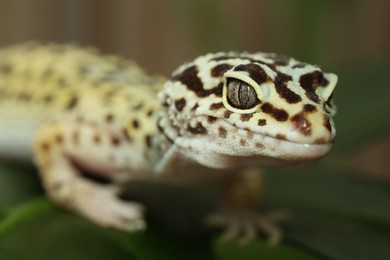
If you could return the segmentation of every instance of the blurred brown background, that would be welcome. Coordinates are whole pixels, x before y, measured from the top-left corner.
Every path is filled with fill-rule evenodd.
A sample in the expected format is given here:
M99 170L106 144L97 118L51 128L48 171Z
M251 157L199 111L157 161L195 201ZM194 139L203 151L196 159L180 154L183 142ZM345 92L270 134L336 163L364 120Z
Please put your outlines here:
M183 62L205 53L227 50L277 52L311 63L320 64L325 70L339 75L339 82L335 94L339 112L336 117L336 123L338 130L336 146L331 155L345 161L356 171L362 171L390 182L390 162L387 158L390 153L390 118L388 114L390 110L390 84L387 76L390 70L390 1L386 0L315 0L146 0L0 0L0 47L13 43L31 40L38 40L44 42L76 42L86 45L96 46L106 53L113 53L135 60L151 73L161 73L167 76ZM356 152L348 159L343 158L352 152Z
M383 57L384 53L389 54L390 48L390 0L323 1L297 0L293 1L277 0L273 1L243 0L146 0L0 0L0 46L32 39L43 41L69 42L73 41L96 46L105 52L116 53L136 60L150 71L167 74L184 61L203 53L224 50L269 51L283 53L307 61L321 64L327 67L341 67L372 62Z

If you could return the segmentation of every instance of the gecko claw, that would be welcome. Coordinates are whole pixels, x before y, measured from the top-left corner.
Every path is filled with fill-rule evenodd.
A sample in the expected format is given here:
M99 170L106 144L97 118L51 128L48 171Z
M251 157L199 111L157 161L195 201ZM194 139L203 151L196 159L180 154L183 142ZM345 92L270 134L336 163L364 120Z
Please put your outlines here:
M285 211L278 211L263 215L257 212L252 211L248 209L249 210L233 211L222 211L212 214L206 218L206 223L208 226L219 227L225 227L225 231L221 234L221 240L225 242L238 238L239 244L243 246L248 244L251 241L256 238L256 234L259 232L265 233L268 237L268 241L271 246L276 246L282 241L282 232L277 223L287 219L290 215Z

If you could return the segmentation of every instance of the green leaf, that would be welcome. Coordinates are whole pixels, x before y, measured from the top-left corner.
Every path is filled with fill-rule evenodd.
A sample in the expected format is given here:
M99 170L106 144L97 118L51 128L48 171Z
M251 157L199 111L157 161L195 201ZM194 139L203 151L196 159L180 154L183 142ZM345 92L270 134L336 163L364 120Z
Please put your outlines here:
M45 200L37 200L14 210L0 225L0 259L15 260L72 259L131 259L131 255L120 247L115 241L102 230L72 214L66 213L53 207Z
M38 218L48 214L53 211L52 205L45 199L39 199L15 208L6 215L0 223L0 239L4 238L5 236L21 227L25 224L33 221Z
M308 253L301 250L288 245L281 245L274 247L270 246L267 242L258 239L245 246L242 246L238 243L234 241L226 243L222 242L218 239L213 240L213 245L217 258L221 260L234 260L238 259L243 260L271 259L287 260L309 260L318 259Z
M330 259L341 260L347 259L362 260L368 259L385 260L389 258L390 254L390 249L389 245L390 237L390 228L382 226L378 223L374 223L357 219L353 216L348 216L342 217L338 214L328 214L321 212L293 209L293 218L287 225L286 240L308 252Z
M390 227L390 208L387 203L390 199L390 189L376 184L354 178L332 168L325 168L317 167L324 164L320 164L315 167L311 166L303 167L292 167L288 169L273 171L268 174L267 199L270 204L290 206L297 208L302 208L319 211L327 213L331 212L343 216L353 216L360 219L377 222Z
M142 260L157 259L161 260L182 259L206 259L214 259L212 252L209 250L207 241L196 240L192 237L184 237L180 238L176 237L171 234L162 232L157 228L150 227L145 233L139 234L126 234L122 232L116 232L115 236L123 247L134 255L136 259Z

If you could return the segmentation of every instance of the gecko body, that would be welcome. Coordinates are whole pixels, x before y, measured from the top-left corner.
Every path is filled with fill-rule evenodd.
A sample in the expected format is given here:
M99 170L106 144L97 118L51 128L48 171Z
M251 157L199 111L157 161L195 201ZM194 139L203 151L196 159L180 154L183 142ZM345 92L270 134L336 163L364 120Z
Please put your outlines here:
M120 201L116 196L121 183L138 178L161 178L177 173L185 176L192 165L199 165L198 174L207 168L219 173L247 165L268 165L317 159L327 154L332 146L335 135L335 128L332 117L336 111L331 97L338 78L335 74L322 72L321 68L280 55L265 53L243 53L229 52L203 55L179 67L168 80L147 74L135 64L119 57L102 55L95 50L68 45L28 43L5 48L0 51L0 156L4 158L35 162L49 197L58 204L75 211L99 225L132 231L144 228L143 206L135 202ZM249 174L245 177L233 177L234 183L226 181L230 212L247 211L253 215L258 187L253 188L259 180ZM241 224L248 239L252 237L256 229L263 229L278 241L280 234L277 228L262 218L254 222ZM82 176L84 170L111 181L111 185L102 185ZM213 219L215 223L230 226L237 222L246 222L237 218L224 218L222 214ZM247 197L238 196L242 190L249 190ZM253 204L248 210L240 206L249 204Z

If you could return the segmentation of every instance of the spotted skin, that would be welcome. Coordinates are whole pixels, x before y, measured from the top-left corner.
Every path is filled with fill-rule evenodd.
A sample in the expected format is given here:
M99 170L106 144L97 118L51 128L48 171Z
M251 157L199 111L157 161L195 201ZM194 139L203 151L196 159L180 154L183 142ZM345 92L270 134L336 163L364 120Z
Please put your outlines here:
M192 175L213 175L218 172L233 172L236 167L255 164L261 165L311 160L324 156L331 148L335 135L335 127L332 120L335 110L332 93L337 81L337 75L323 72L318 66L310 65L282 55L262 53L220 53L203 55L179 67L167 81L161 77L148 75L134 63L115 56L104 56L94 49L68 45L28 43L0 49L0 158L35 162L38 168L48 195L57 203L84 216L99 225L132 231L144 228L143 206L137 203L120 201L118 191L123 183L138 178L180 178ZM250 180L254 178L253 173L234 178L234 191L230 191L231 181L224 181L231 208L238 206L255 204L258 190ZM245 230L246 238L252 238L257 229L265 230L274 242L280 239L280 231L263 217L257 223L247 223L241 218L228 219L218 216L219 222L231 226L237 226ZM104 185L86 177L85 172L92 173L94 178L107 180L110 185ZM246 190L248 186L252 192L242 198L238 189ZM253 209L249 207L250 216L255 216Z

